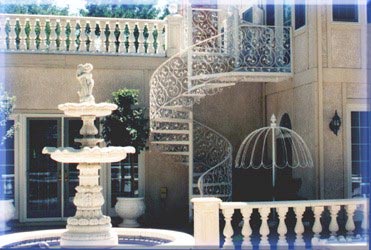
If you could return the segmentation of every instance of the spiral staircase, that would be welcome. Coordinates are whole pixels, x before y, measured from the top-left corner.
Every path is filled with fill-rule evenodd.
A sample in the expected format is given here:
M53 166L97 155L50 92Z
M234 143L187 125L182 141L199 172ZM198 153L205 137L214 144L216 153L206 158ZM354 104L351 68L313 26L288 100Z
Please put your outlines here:
M226 87L230 87L239 82L278 82L291 77L291 63L290 28L261 26L241 23L234 13L213 9L193 9L188 10L187 39L191 46L170 58L157 68L150 79L150 110L151 132L151 148L173 157L175 161L188 167L189 173L189 199L199 196L213 196L226 200L230 199L232 192L232 145L225 137L216 131L196 121L193 117L193 105L200 102L205 96L216 94Z

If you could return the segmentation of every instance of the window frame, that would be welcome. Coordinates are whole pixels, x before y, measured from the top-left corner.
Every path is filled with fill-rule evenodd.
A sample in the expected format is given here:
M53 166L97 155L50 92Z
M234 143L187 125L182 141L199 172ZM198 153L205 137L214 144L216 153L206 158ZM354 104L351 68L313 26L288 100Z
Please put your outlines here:
M64 124L67 119L73 118L74 117L65 116L64 114L48 113L28 113L26 114L20 114L18 123L20 128L19 131L16 131L15 144L15 163L17 166L15 170L15 184L16 192L15 190L16 204L16 210L20 212L18 212L20 222L34 222L57 221L66 221L67 217L60 217L38 218L31 218L27 217L27 172L26 174L28 161L27 150L27 144L28 132L27 123L29 119L54 119L58 118L61 119L61 125L60 129L61 135L61 140L62 146L64 141ZM102 167L100 171L101 173L101 180L100 184L103 188L102 192L106 200L108 190L107 181L107 167ZM107 202L102 206L102 210L105 214L107 211Z
M362 18L361 12L359 0L355 0L355 2L357 13L357 21L346 21L342 20L338 21L334 20L334 15L333 11L334 5L334 0L332 0L331 5L330 9L329 7L330 13L330 18L332 23L347 24L357 24L361 23L361 16Z
M344 188L345 198L352 198L352 144L351 117L351 113L354 112L370 112L371 110L369 105L367 104L348 104L346 110L346 115L344 118L345 122L344 123L345 127L346 125L344 143L345 143L344 152L345 157L344 161L346 165L345 164L344 184Z

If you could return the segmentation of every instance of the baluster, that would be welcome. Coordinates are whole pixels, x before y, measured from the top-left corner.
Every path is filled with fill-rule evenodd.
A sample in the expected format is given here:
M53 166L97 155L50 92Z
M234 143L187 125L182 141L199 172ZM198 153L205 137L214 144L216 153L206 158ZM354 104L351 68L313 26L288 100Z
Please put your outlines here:
M34 45L35 43L35 50L39 51L39 49L40 51L42 47L41 43L42 44L41 30L42 30L41 26L41 22L39 18L35 19L34 32L30 32L35 35Z
M24 41L24 46L25 50L29 51L33 49L33 45L32 47L33 42L32 35L33 34L31 26L31 22L29 18L27 18L25 19L24 32L25 36Z
M94 50L95 52L99 52L104 51L104 47L102 41L102 31L101 26L99 21L96 21L95 27L94 30Z
M165 41L166 41L167 32L165 28L166 27L161 25L159 30L158 31L158 37L159 43L158 48L159 54L165 54L166 52L166 45Z
M346 205L345 207L347 214L347 221L345 227L345 228L347 231L347 235L348 237L352 237L354 233L353 231L355 230L354 218L353 217L356 209L356 205L354 204L350 205Z
M40 51L44 50L47 46L46 45L46 39L47 37L45 29L46 27L46 22L49 20L42 19L39 21L40 27L40 32L39 37L40 41L39 46L39 51Z
M138 31L138 39L137 37L138 46L137 53L142 54L144 54L145 50L144 41L145 43L144 32L145 30L144 29L145 27L143 23L143 27L138 23L136 23L136 24Z
M160 38L159 40L160 32L158 26L158 24L154 24L152 32L150 34L154 35L153 36L153 49L155 54L159 54L159 42Z
M44 25L42 25L42 27L43 33L42 31L43 36L42 37L43 41L42 45L43 44L46 51L48 51L50 48L50 43L51 43L50 39L51 29L50 20L48 19L46 19Z
M287 245L286 237L287 229L285 222L286 216L288 211L288 207L279 207L278 209L277 207L279 219L279 224L277 230L277 231L279 235L279 239L276 245L285 246Z
M150 24L147 24L148 35L147 39L146 43L147 41L147 49L146 53L149 54L154 54L154 40L153 35L154 27L153 23L148 23Z
M34 18L30 18L29 21L30 30L29 31L29 50L34 51L36 50L36 31L35 33L36 25L36 19Z
M15 25L15 21L11 20L12 19L7 18L6 29L7 35L8 33L7 45L7 49L10 50L15 50L15 41L16 37L14 29Z
M261 217L262 223L260 227L259 234L260 232L261 238L260 245L267 246L265 245L269 245L268 237L269 231L268 221L268 217L270 213L270 208L268 207L262 207L264 208L259 208L259 212Z
M50 27L49 47L49 51L55 51L57 47L57 32L56 30L57 26L56 19L52 18L49 23Z
M108 21L106 21L104 31L104 44L105 48L104 51L107 52L113 52L114 50L114 43L113 39L114 35L112 34L112 30L113 24Z
M20 28L19 37L20 41L19 42L19 50L27 50L26 39L27 37L25 28L26 26L26 19L24 18L20 18L19 21Z
M4 18L0 18L0 50L3 51L1 50L6 50L6 31L5 33L6 20Z
M79 47L78 47L79 45L77 41L77 40L80 36L80 33L78 29L77 31L77 27L81 26L80 25L79 20L71 19L73 20L69 20L70 26L70 44L69 51L78 51ZM68 32L68 30L65 31ZM66 36L68 34L67 32Z
M242 246L248 247L246 246L251 246L251 238L252 230L250 224L250 218L253 210L249 207L244 207L242 208L241 209L241 213L243 217L243 227L241 231L241 232L243 236L243 241Z
M323 211L324 209L324 207L312 207L312 208L314 215L314 223L312 229L312 230L314 233L313 237L312 242L318 242L320 239L320 234L322 231L322 227L320 219Z
M135 24L128 23L129 31L130 32L129 37L129 46L128 53L136 53L136 48L135 41L136 41L134 33L135 33L135 26L136 28Z
M92 37L91 39L92 29L89 19L88 21L87 19L86 24L84 29L83 31L85 32L83 32L85 36L84 42L85 46L85 52L89 52L93 50Z
M86 52L86 37L85 33L86 23L84 19L81 20L80 19L76 29L79 27L79 32L75 34L80 34L78 35L80 36L76 35L76 39L79 53L80 52ZM79 39L79 43L78 41Z
M333 238L336 237L336 234L339 229L339 227L337 221L337 215L340 209L340 206L336 205L334 205L330 207L330 211L331 219L329 227L329 229L331 233L331 237L329 238Z
M232 208L225 208L221 210L223 214L225 219L225 226L223 232L224 238L225 236L225 241L223 247L233 246L232 237L234 232L232 227L231 222L234 211L234 209Z
M54 47L53 50L58 51L62 50L61 49L61 35L63 32L61 25L61 21L60 19L56 19L54 24L55 24L53 29L53 33L55 37L52 41L53 47Z
M20 39L21 33L21 26L19 18L16 18L14 26L14 38L15 48L16 50L20 50L21 42L21 37Z
M120 26L119 22L117 22L115 23L114 32L114 51L115 53L119 53L120 51L119 46L120 48L120 34L121 36Z
M305 243L303 237L304 230L305 230L302 220L305 211L305 207L304 207L298 206L300 207L294 207L294 211L296 215L296 220L297 218L296 224L294 230L296 234L295 246L296 245L304 245Z
M130 33L131 33L129 24L130 23L126 22L124 28L123 34L124 40L124 44L125 50L124 48L124 53L129 53L130 51Z
M366 202L362 204L362 214L363 216L361 225L362 231L362 233L366 240L367 242L368 236L368 217L369 215L367 202Z
M59 48L56 48L60 51L66 52L67 51L66 46L66 41L67 37L66 32L67 24L69 24L66 19L58 19L57 22L59 21Z

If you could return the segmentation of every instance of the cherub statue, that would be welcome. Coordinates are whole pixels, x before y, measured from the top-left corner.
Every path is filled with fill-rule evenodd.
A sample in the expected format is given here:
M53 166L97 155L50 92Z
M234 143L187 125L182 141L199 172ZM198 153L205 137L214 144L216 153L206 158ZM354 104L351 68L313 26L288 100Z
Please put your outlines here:
M95 98L92 94L92 90L94 86L94 80L93 80L91 71L93 70L93 65L88 63L84 64L79 64L77 67L77 71L76 76L79 81L81 86L80 91L78 91L78 94L80 98L80 103L85 102L90 102L94 103L95 102Z

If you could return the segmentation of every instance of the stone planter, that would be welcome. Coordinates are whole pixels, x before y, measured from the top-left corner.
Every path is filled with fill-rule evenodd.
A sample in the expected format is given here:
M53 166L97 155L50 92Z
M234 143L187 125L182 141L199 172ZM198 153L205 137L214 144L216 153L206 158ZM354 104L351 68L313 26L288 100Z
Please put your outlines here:
M145 210L144 198L142 197L131 198L121 197L117 197L117 202L115 206L115 210L118 215L123 219L123 222L118 226L121 227L139 227L140 225L137 221L137 220L140 216L144 214Z
M0 232L3 231L7 231L11 229L11 228L7 226L7 222L14 217L15 213L15 208L13 204L13 200L0 200Z

